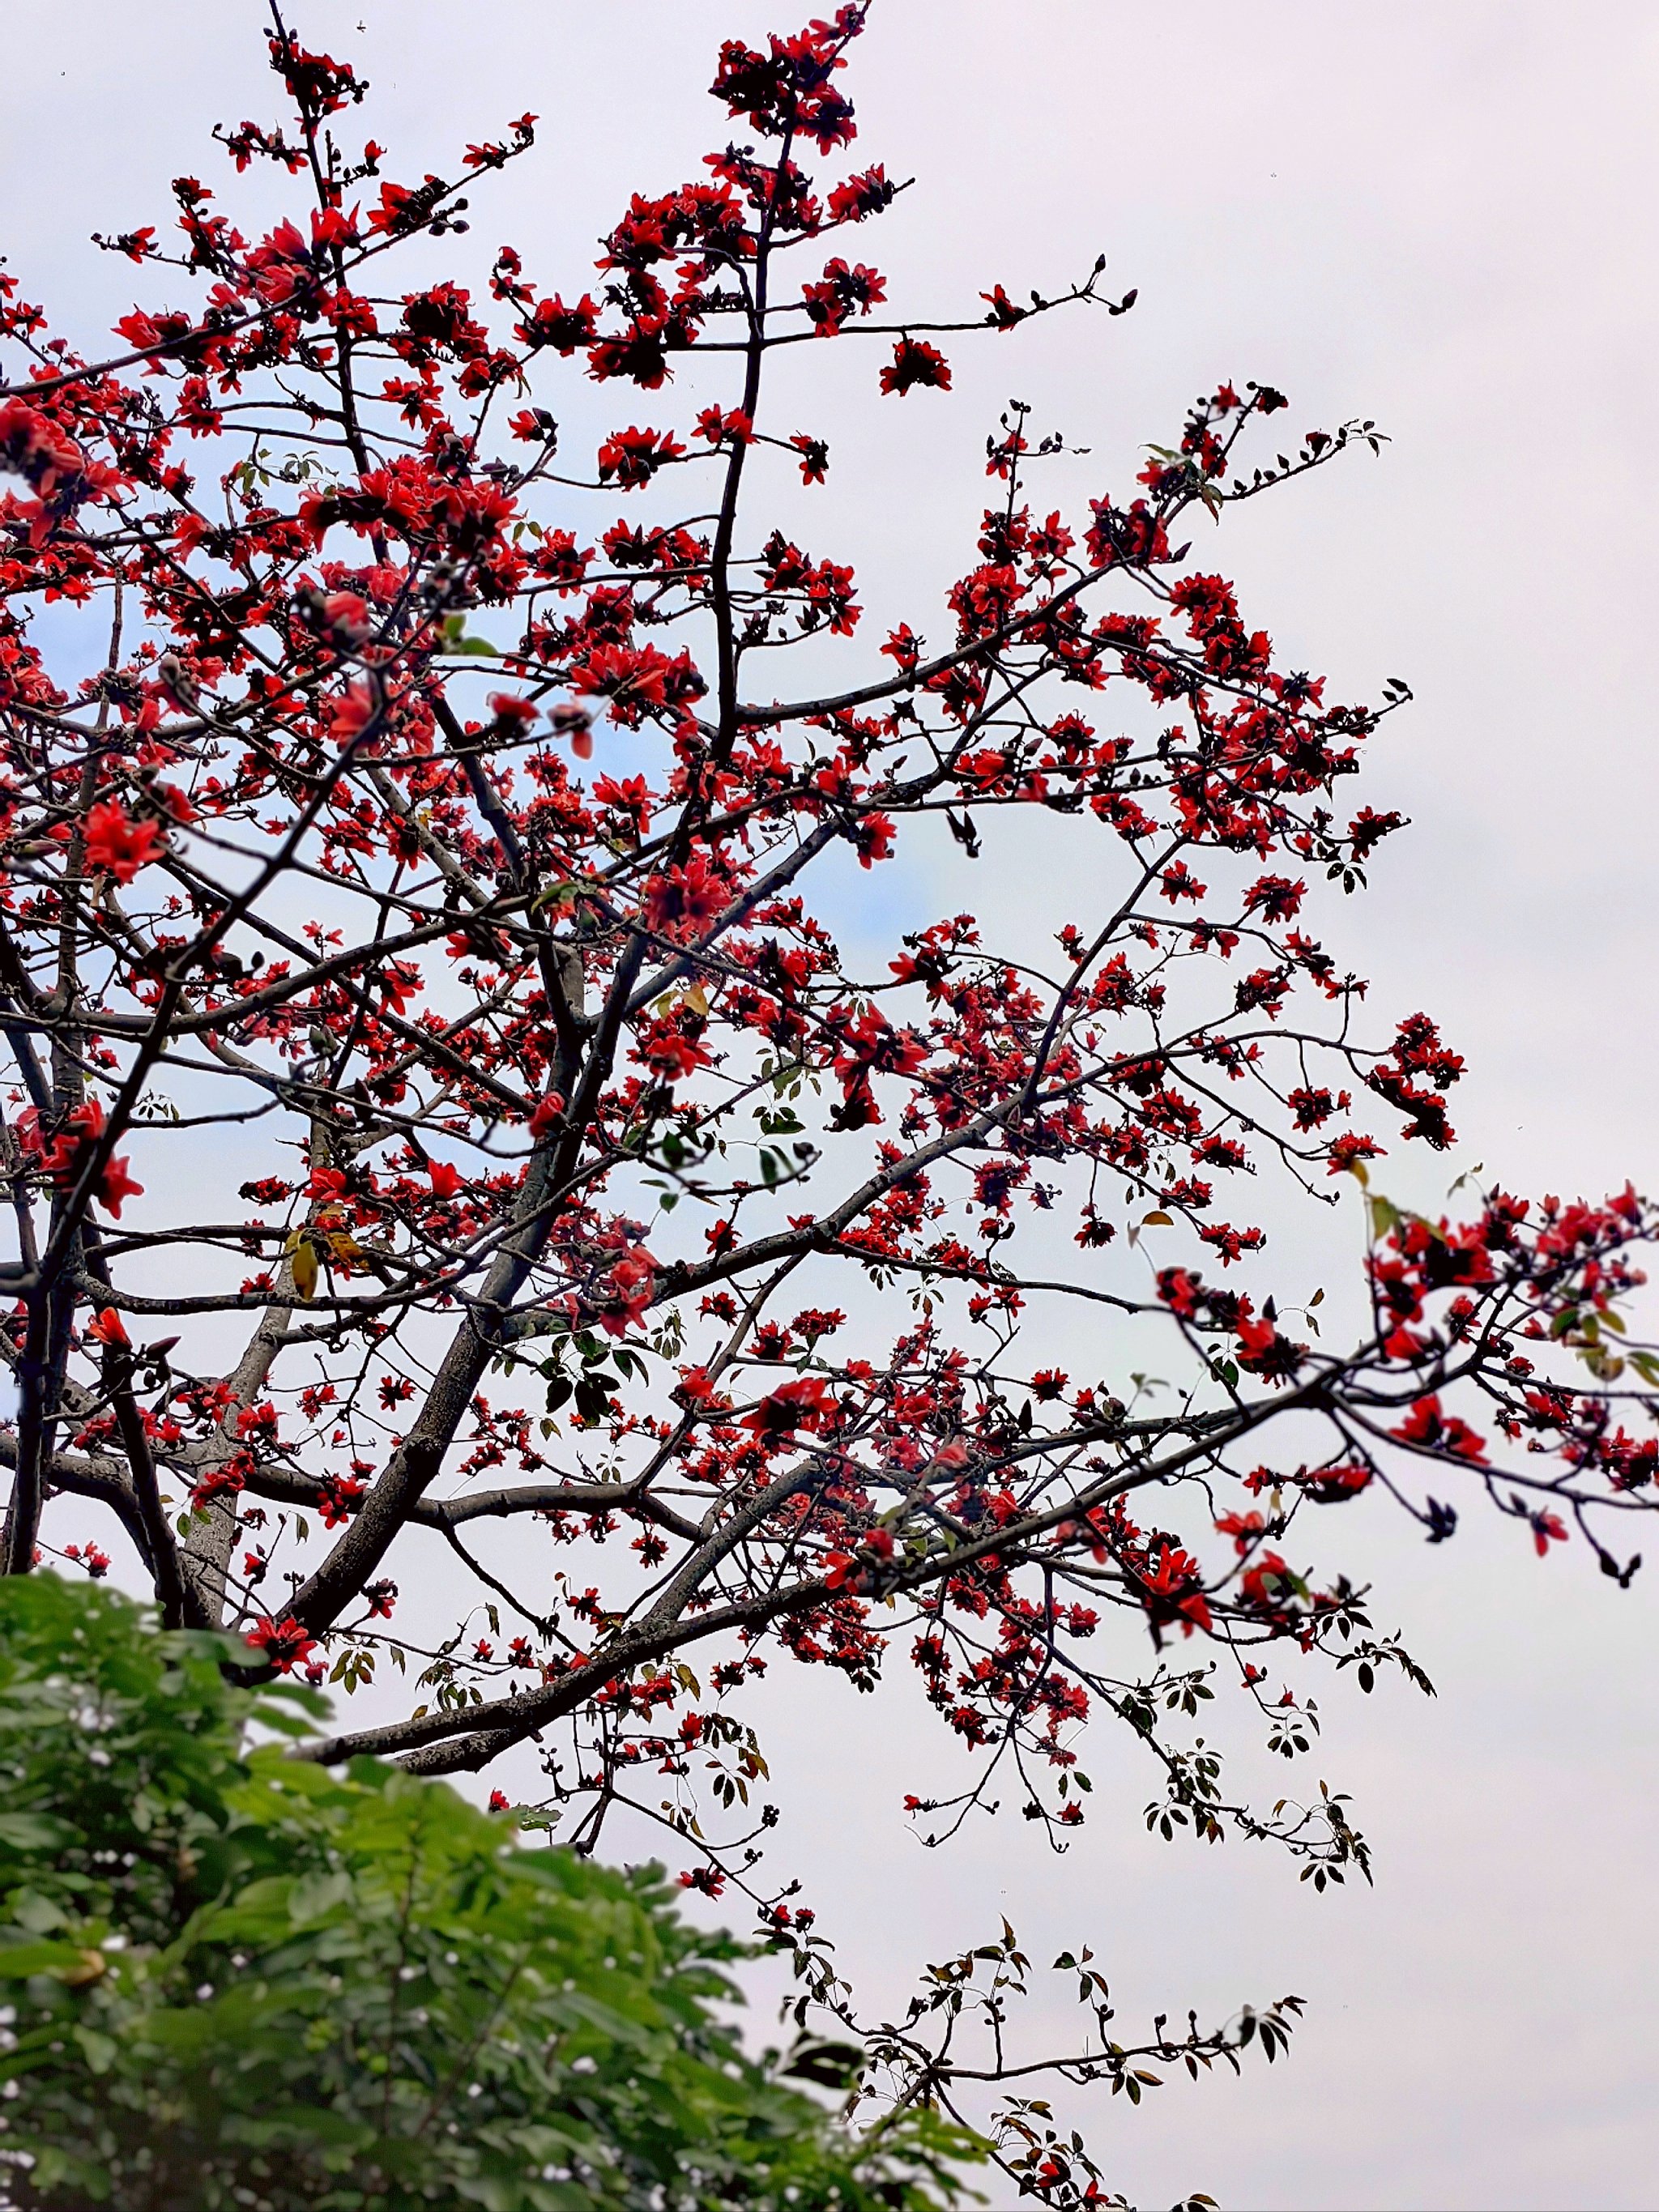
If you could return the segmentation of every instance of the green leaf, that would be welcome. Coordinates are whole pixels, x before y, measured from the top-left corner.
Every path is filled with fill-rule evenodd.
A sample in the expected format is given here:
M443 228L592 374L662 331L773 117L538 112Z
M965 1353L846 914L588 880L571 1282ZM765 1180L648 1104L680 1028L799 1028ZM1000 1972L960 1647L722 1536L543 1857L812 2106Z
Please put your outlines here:
M495 647L482 638L466 635L465 614L453 613L445 618L442 632L442 651L451 655L476 655L483 654L499 657Z
M86 2057L89 2069L95 2076L106 2074L115 2063L120 2047L116 2039L82 2024L77 2025L73 2033L75 2040Z
M296 1928L311 1924L331 1915L353 1894L353 1882L350 1875L342 1871L306 1875L295 1882L289 1893L287 1903L289 1918Z
M44 1814L23 1813L0 1814L0 1844L20 1852L53 1851L64 1848L74 1840L79 1832L69 1822Z
M39 1942L32 1943L0 1943L0 1979L15 1979L32 1977L38 1974L60 1975L63 1970L78 1967L83 1955L79 1948L67 1943Z

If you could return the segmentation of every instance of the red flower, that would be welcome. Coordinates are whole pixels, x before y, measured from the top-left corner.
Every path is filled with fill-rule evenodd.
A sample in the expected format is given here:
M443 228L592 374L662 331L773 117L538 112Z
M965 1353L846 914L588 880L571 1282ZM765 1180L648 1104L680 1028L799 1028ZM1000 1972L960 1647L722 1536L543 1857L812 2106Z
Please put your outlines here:
M883 393L903 395L916 386L949 390L951 384L951 374L945 356L939 349L926 342L903 337L896 343L893 362L880 373L880 387Z
M579 348L591 343L596 335L598 310L592 298L585 294L576 306L568 307L558 295L538 301L532 318L519 326L518 334L526 343L534 347L550 346L568 359Z
M107 872L119 884L126 884L166 847L161 824L154 819L134 820L117 800L104 801L88 810L85 825L85 854L89 868Z
M1368 1486L1372 1478L1370 1469L1362 1465L1348 1465L1324 1469L1302 1479L1304 1493L1315 1503L1343 1502L1357 1495Z
M124 1347L130 1346L131 1340L118 1313L110 1307L100 1311L94 1320L88 1325L86 1334L106 1346Z
M380 702L377 689L368 684L354 684L342 698L334 702L329 732L336 743L345 745L361 738L380 712Z
M106 1167L100 1182L98 1194L100 1201L116 1220L120 1218L122 1205L125 1199L143 1194L144 1187L133 1181L128 1173L129 1159L124 1156L112 1158Z
M652 878L646 887L645 917L648 928L684 936L694 933L718 915L726 902L726 890L702 854L695 853L684 866L672 866L664 874Z
M739 409L722 410L717 404L702 410L696 419L696 434L716 446L727 441L746 445L753 440L753 426L750 416Z
M643 1057L647 1066L670 1083L693 1073L698 1066L708 1063L708 1055L692 1040L676 1030L667 1029L654 1034L645 1045Z
M1263 1515L1257 1510L1247 1514L1230 1513L1216 1520L1215 1526L1218 1532L1234 1537L1237 1553L1242 1557L1266 1526Z
M559 1121L565 1111L566 1103L562 1094L550 1091L537 1105L530 1121L529 1129L532 1140L539 1140Z
M307 1661L315 1646L315 1639L291 1616L277 1620L264 1620L247 1633L246 1641L277 1673L287 1674Z
M1539 1510L1529 1516L1537 1553L1540 1557L1547 1556L1551 1540L1564 1542L1567 1540L1568 1530L1558 1515L1546 1510Z
M993 291L979 295L987 302L989 312L985 319L987 323L1003 331L1011 330L1024 319L1029 311L1019 307L1011 300L1003 285L998 283Z
M792 1435L799 1429L816 1429L836 1411L835 1401L829 1397L827 1382L818 1376L802 1376L765 1397L744 1419L743 1425L765 1441L779 1441Z
M897 188L885 178L884 165L878 165L831 189L827 199L830 216L837 222L861 221L884 210L894 199Z
M598 1316L599 1327L614 1338L625 1335L630 1325L641 1323L649 1308L658 1264L653 1256L642 1246L624 1255L611 1271L606 1287L614 1304Z
M801 457L800 466L803 483L806 484L824 483L829 460L829 449L826 443L806 434L794 434L787 442Z
M1238 1363L1243 1369L1276 1383L1293 1380L1305 1360L1308 1347L1288 1340L1269 1322L1249 1317L1242 1311L1237 1325Z
M601 645L572 672L572 685L580 692L609 696L613 715L635 727L641 709L666 704L668 675L672 664L656 647ZM584 748L584 730L574 733L574 747L584 758L591 750L591 738Z
M428 1164L428 1170L433 1196L440 1200L456 1196L464 1187L463 1176L453 1163L434 1161Z
M586 760L592 756L592 716L586 708L571 702L554 707L548 718L556 734L568 737L573 752L578 758ZM620 697L623 692L620 687L614 696Z
M648 428L632 428L615 433L599 447L598 469L602 482L615 479L622 489L635 489L645 485L662 465L682 456L687 449L670 434Z
M1141 1597L1156 1636L1161 1626L1179 1621L1184 1636L1190 1636L1194 1626L1208 1633L1212 1626L1211 1613L1201 1584L1201 1572L1198 1562L1167 1540L1140 1576Z
M1291 1574L1286 1562L1276 1552L1267 1551L1241 1577L1239 1586L1242 1599L1251 1605L1268 1609L1282 1601L1291 1590Z
M1424 1449L1478 1462L1485 1461L1486 1446L1479 1435L1458 1417L1443 1415L1438 1396L1430 1395L1416 1401L1404 1422L1389 1432L1401 1441Z
M343 1522L349 1516L350 1506L363 1495L365 1486L362 1481L350 1477L330 1479L323 1485L319 1501L319 1510L325 1528L331 1528Z
M873 813L862 817L853 824L850 833L852 842L859 854L860 866L867 870L877 861L889 858L893 848L895 826L890 817L881 813Z
M540 717L540 709L534 702L519 696L501 693L489 694L487 702L495 720L495 734L508 739L520 735Z

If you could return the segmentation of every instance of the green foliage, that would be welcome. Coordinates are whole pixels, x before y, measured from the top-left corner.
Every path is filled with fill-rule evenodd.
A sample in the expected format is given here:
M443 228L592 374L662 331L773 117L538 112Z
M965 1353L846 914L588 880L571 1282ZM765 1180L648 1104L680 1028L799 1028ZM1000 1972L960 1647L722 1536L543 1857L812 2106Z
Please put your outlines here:
M287 2211L398 2212L419 2205L480 2205L494 2212L598 2212L933 2208L962 2201L951 2165L975 2155L975 2141L921 2111L857 2140L808 2096L746 2058L713 2008L736 1994L722 1970L742 1949L679 1919L658 1868L619 1875L556 1849L524 1850L509 1820L479 1813L447 1787L362 1759L342 1776L287 1759L280 1740L243 1750L249 1733L302 1734L323 1701L291 1686L238 1690L221 1672L223 1639L160 1632L118 1594L35 1574L0 1583L0 2203L131 2212Z

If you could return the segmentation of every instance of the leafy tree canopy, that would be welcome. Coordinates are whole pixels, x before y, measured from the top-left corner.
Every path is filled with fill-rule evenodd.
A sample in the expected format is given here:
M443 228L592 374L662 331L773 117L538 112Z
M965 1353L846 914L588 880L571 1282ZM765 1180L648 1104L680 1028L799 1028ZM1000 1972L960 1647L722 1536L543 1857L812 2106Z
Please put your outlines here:
M756 2064L720 2017L741 1946L691 1927L672 1910L659 1868L610 1872L559 1846L526 1850L513 1822L472 1808L450 1788L362 1758L337 1775L286 1756L286 1741L322 1709L316 1693L287 1686L234 1689L222 1669L229 1641L197 1631L158 1634L129 1599L45 1575L0 1583L0 1980L7 2002L0 2047L0 2192L19 2206L108 2205L115 2212L326 2208L328 2212L396 2212L434 2203L505 2212L682 2212L729 2206L921 2212L961 2201L951 2166L976 2157L973 2140L919 2107L860 2142L774 2064Z

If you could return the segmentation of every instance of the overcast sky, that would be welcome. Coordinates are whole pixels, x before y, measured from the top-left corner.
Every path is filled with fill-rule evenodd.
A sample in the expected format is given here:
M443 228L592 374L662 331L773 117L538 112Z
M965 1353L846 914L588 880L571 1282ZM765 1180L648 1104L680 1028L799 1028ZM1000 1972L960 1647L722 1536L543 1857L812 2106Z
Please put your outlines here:
M858 563L878 634L961 566L989 420L1013 392L1091 454L1066 461L1054 499L1124 483L1199 389L1254 375L1291 393L1295 427L1370 415L1394 442L1231 518L1215 553L1288 664L1328 670L1343 696L1404 675L1419 702L1378 746L1364 796L1415 817L1328 937L1390 1017L1427 1004L1473 1066L1455 1115L1465 1143L1411 1188L1425 1199L1478 1160L1522 1190L1659 1184L1653 999L1654 705L1646 678L1656 570L1651 431L1659 13L1631 4L1218 5L1119 0L879 0L852 81L864 156L920 181L897 212L860 240L907 309L959 311L993 282L1060 287L1104 251L1137 309L954 349L956 392L882 409L838 359L809 426L830 431L839 461L813 550ZM884 1994L899 1952L977 1941L1006 1910L1036 1955L1092 1941L1124 2020L1299 1991L1311 2012L1289 2063L1099 2113L1114 2185L1150 2205L1203 2186L1231 2208L1649 2207L1659 2203L1659 2103L1651 2093L1659 1948L1651 1861L1656 1578L1621 1596L1580 1547L1537 1564L1504 1524L1431 1553L1377 1516L1363 1564L1442 1694L1331 1695L1318 1771L1353 1792L1380 1862L1376 1891L1318 1899L1264 1855L1153 1846L1139 1831L1146 1784L1112 1746L1093 1753L1099 1814L1069 1858L1047 1861L1024 1823L988 1825L947 1858L921 1854L897 1818L898 1794L946 1757L932 1735L830 1680L781 1692L773 1764L808 1811L812 1885L856 1979ZM388 173L455 173L455 149L530 106L543 117L541 148L478 206L480 239L512 239L548 289L578 289L623 192L677 184L720 131L702 87L718 36L793 23L745 3L360 0L294 9L301 35L350 56L375 84L366 126L394 150ZM270 111L254 0L85 0L8 25L0 248L31 295L85 343L133 303L135 270L86 246L88 231L165 220L173 173L228 179L207 128Z

